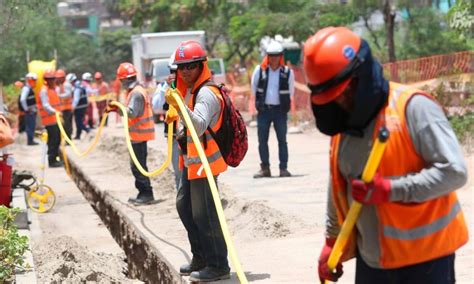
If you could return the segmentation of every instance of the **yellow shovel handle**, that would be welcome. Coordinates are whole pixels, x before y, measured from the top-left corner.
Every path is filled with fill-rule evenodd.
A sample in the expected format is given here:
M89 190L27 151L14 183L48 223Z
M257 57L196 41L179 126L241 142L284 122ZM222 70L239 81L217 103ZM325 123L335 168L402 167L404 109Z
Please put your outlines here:
M342 251L346 245L359 214L362 207L362 204L356 201L353 201L350 208L330 255L328 261L328 266L331 271L335 269L342 255ZM373 146L362 175L362 180L367 183L371 182L379 165L386 146L386 143L389 137L389 130L384 126L382 126L379 131L377 140Z

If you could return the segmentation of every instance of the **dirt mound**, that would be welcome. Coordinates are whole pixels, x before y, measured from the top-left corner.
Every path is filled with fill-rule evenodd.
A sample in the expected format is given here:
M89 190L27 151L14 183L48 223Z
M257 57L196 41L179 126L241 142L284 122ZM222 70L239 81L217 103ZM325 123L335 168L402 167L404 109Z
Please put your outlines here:
M123 256L101 253L93 253L70 237L66 236L61 236L50 238L42 241L34 246L32 250L33 254L39 282L64 283L75 283L89 281L104 283L118 282L123 283L132 283L132 281L126 277L127 269Z

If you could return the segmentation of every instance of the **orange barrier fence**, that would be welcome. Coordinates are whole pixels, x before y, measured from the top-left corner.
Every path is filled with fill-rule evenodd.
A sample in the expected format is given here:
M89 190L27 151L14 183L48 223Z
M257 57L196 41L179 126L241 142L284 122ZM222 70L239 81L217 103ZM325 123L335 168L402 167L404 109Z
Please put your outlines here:
M474 51L465 51L456 53L419 58L411 60L398 61L393 63L387 63L383 65L384 73L386 78L392 81L403 83L410 83L428 80L443 76L464 73L474 73ZM236 108L241 111L248 112L252 117L256 115L255 105L254 100L250 94L250 79L253 69L246 71L238 71L231 73L227 73L227 81L231 90L231 96ZM309 100L310 91L307 87L302 67L290 65L295 75L295 94L292 101L292 105L290 115L290 119L294 121L301 120L308 120L312 119L311 106Z

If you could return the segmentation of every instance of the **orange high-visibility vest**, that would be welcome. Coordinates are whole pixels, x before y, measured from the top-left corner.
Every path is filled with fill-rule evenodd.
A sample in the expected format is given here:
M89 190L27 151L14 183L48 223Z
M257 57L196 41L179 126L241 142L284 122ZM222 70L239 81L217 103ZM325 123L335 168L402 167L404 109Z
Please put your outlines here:
M227 165L222 156L216 141L213 138L208 129L204 133L200 138L201 144L203 148L212 172L213 176L215 176L227 170ZM205 178L206 176L201 160L198 154L197 149L191 137L189 129L187 129L187 152L188 178L189 180L201 178ZM221 104L221 109L217 123L212 129L215 134L220 127L221 127L222 123L224 104L223 99L218 89L214 87L210 87L214 94L218 97ZM188 106L191 110L194 110L194 94L189 101ZM206 144L203 143L203 139L206 139Z
M48 126L57 124L55 113L51 114L42 106L41 98L37 101L39 101L38 106L41 119L42 123L44 126ZM59 111L60 110L61 104L58 96L55 89L54 88L50 88L46 86L42 86L40 93L45 89L46 89L49 101L49 104L55 109Z
M136 92L140 93L144 100L144 111L142 115L138 117L134 118L128 118L129 130L131 140L135 142L140 142L154 140L155 137L154 132L154 122L152 110L150 105L150 101L145 90L142 86L138 85L127 94L127 98L126 103L128 107L130 100L130 94Z
M462 211L455 192L452 192L443 196L420 203L389 202L375 206L379 221L378 228L373 228L379 232L380 255L379 266L385 268L397 268L424 262L448 255L466 243L468 239L467 229ZM390 83L390 92L387 106L380 111L374 129L379 129L384 123L391 133L378 170L382 176L402 176L419 172L427 166L423 160L416 152L407 126L405 114L406 106L414 94L421 94L430 98L432 97L420 91L400 84ZM341 134L333 137L331 144L330 167L332 178L333 197L339 223L342 224L348 210L346 182L338 170L338 150ZM353 240L345 250L345 255L349 255L355 251L355 244ZM378 132L374 131L374 141Z
M73 102L72 93L71 96L66 98L60 97L59 98L61 104L59 110L61 111L72 110L72 104ZM64 92L64 84L62 84L58 86L59 88L59 94L63 94Z

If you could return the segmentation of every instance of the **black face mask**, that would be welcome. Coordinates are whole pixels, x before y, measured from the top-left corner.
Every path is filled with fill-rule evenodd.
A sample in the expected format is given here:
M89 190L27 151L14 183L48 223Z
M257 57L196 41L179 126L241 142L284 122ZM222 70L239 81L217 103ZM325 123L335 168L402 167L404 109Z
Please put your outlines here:
M349 117L349 113L342 109L339 105L334 102L330 102L330 103L322 105L318 105L312 104L312 108L313 114L315 118L316 125L319 131L326 135L333 136L339 133L344 132L347 128L347 121Z

